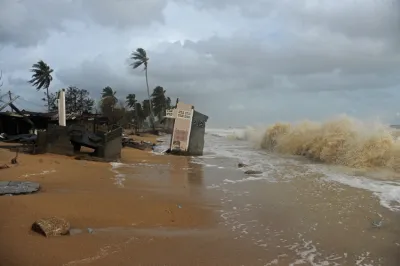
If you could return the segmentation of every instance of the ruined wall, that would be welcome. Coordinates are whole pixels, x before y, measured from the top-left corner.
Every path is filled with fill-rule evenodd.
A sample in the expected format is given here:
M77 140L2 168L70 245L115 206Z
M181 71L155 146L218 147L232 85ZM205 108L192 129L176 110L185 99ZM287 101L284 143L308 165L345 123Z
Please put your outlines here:
M188 143L189 137L188 139L188 134L190 134L191 126L191 121L193 106L189 104L185 104L181 102L179 102L176 109L174 111L176 116L173 134L172 139L172 150L176 150L187 151Z
M68 133L68 128L66 127L55 125L50 125L45 133L45 140L46 144L44 144L45 146L45 151L49 153L59 154L64 155L72 155L74 154L73 147L70 141L70 137ZM43 147L40 148L43 149Z
M208 117L196 111L194 111L192 121L189 145L188 152L191 155L203 155L204 144L205 126L208 119Z
M106 134L105 135L105 146L102 152L101 157L108 159L113 160L121 158L122 140L122 133L123 129L122 128L118 128Z

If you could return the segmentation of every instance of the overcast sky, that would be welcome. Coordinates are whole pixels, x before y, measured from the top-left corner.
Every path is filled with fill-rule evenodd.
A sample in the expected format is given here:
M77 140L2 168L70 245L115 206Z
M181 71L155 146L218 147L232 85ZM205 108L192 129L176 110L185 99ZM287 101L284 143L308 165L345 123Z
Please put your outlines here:
M103 87L110 86L116 90L118 97L123 99L129 93L134 93L142 100L145 96L145 81L143 71L129 67L129 54L138 47L146 48L149 58L149 87L163 86L171 98L194 104L197 110L210 116L209 126L215 127L273 123L277 121L293 121L305 119L322 120L334 115L344 113L365 119L379 116L385 122L400 122L400 7L395 0L217 0L0 0L0 68L3 72L3 93L9 90L22 97L16 102L21 109L44 110L42 100L43 92L38 92L28 84L31 64L43 59L55 70L50 90L54 92L65 86L75 86L89 90L93 98L98 98Z

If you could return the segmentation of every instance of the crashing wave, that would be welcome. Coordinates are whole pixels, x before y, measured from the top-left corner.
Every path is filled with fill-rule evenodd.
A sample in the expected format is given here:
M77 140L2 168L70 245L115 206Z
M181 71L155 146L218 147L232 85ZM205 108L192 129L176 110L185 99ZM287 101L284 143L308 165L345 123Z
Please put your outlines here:
M341 116L325 122L321 123L306 121L294 124L284 123L277 123L265 129L249 129L246 131L245 138L251 141L261 148L283 154L298 155L304 156L316 161L358 168L385 167L390 168L396 171L400 171L400 143L396 140L400 134L398 130L391 128L378 122L365 122L354 119L347 116Z

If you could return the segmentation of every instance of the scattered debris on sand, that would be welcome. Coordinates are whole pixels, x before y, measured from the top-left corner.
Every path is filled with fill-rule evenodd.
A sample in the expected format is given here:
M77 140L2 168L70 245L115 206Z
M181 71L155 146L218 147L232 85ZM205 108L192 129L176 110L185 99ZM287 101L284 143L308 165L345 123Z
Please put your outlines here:
M7 164L0 164L0 170L5 169L7 169L15 166L18 165L18 161L17 160L19 152L19 149L17 149L16 152L16 154L14 158L12 158L10 162L11 162L11 166Z
M7 169L11 167L6 164L2 164L4 165L0 165L0 170L3 169Z
M152 150L155 145L156 144L146 141L136 141L132 139L128 138L124 138L122 143L123 147L128 147L137 149L142 150Z
M14 158L11 159L11 164L16 165L14 164L18 164L17 158L18 158L19 151L18 147L16 150L16 154Z

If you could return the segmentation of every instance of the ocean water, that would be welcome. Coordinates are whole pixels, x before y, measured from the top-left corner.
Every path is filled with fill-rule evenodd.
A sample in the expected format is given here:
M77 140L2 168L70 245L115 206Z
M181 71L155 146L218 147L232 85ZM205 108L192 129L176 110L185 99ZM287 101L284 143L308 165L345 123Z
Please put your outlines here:
M228 158L234 161L248 165L247 167L242 168L243 171L252 170L262 171L264 173L258 178L286 182L291 179L296 178L305 174L315 174L321 176L321 181L339 183L339 184L365 190L370 192L379 199L381 205L393 211L400 211L400 178L397 179L398 173L391 171L385 171L385 169L369 169L341 168L336 165L329 165L320 163L316 163L300 157L282 154L272 153L256 147L253 142L245 139L248 129L238 128L233 128L229 129L208 129L206 133L204 156L192 158L194 162L203 163L212 158ZM225 182L239 182L227 179L226 179ZM249 177L249 181L254 180L254 177Z
M204 156L192 158L192 162L201 164L208 169L213 169L215 173L209 175L215 177L218 169L230 170L235 173L221 178L207 181L207 189L221 191L224 195L221 199L222 206L226 207L221 214L225 226L237 234L237 238L250 238L254 245L265 250L265 255L271 260L265 261L265 265L400 265L398 250L400 246L399 212L400 208L400 180L394 168L381 168L351 167L306 157L264 148L260 144L271 132L266 129L248 129L207 129L205 152ZM260 175L247 175L242 172L248 170L262 171ZM236 166L239 162L248 165L240 169ZM383 138L373 138L378 142ZM374 147L379 150L378 143ZM304 141L297 136L298 141ZM360 156L366 156L360 152Z
M313 265L317 266L342 265L400 265L400 180L397 168L398 145L395 136L387 128L380 125L362 124L342 117L322 124L305 122L294 125L280 123L267 128L252 128L206 129L204 155L187 159L189 163L179 166L188 173L188 179L192 179L197 192L207 198L217 201L220 207L216 209L221 228L230 232L233 241L246 241L259 255L259 265ZM123 164L113 164L113 170L116 174L116 185L123 186L123 181L128 177L117 171ZM164 137L166 142L158 147L155 153L163 156L161 152L167 148L168 137ZM257 175L244 174L248 170L256 170L262 173ZM237 163L245 163L247 167L239 168Z

